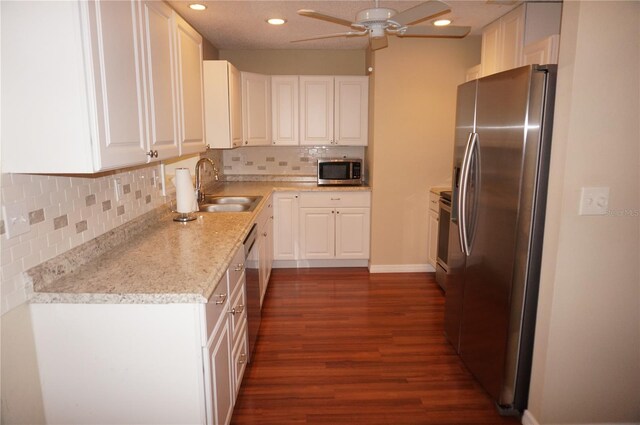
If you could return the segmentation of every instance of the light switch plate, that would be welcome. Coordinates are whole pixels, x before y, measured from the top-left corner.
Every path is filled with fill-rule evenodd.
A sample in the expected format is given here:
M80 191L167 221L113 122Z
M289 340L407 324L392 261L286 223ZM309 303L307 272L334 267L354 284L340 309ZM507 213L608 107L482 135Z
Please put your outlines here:
M25 200L8 205L4 205L2 209L4 224L5 222L5 229L7 238L9 239L19 235L30 231L30 225Z
M581 190L581 194L579 212L580 215L606 215L608 211L609 197L609 187L583 187Z

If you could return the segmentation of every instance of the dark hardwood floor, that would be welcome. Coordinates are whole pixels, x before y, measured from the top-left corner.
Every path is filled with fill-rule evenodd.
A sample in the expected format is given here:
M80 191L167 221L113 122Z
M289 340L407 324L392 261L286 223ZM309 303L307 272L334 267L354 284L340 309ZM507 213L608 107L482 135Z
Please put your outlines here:
M488 397L459 360L443 333L444 298L431 273L398 274L369 274L366 268L349 269L274 269L263 307L261 329L252 360L246 371L232 420L233 424L487 424L520 423L517 418L500 418Z

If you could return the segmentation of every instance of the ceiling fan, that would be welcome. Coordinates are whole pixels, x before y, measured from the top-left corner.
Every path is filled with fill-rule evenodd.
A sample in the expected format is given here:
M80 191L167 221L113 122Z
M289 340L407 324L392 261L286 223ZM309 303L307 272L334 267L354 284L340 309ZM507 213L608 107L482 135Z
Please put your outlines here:
M347 20L307 9L298 10L299 15L332 22L352 28L354 30L343 32L323 35L292 41L297 42L344 36L348 37L368 35L371 49L375 50L387 47L388 43L387 35L393 35L401 37L424 37L461 38L466 36L472 28L465 26L431 26L409 27L410 25L448 13L450 9L448 5L438 0L430 0L399 13L393 9L379 7L379 0L375 0L375 8L364 9L357 13L355 23Z

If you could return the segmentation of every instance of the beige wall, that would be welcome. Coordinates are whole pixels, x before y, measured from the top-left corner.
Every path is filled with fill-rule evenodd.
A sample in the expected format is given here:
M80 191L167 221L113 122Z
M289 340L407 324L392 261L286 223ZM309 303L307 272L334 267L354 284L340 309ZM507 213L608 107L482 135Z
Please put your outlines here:
M203 59L206 60L215 60L219 59L219 52L217 48L210 42L206 39L203 38Z
M371 165L373 190L372 207L371 266L427 265L427 238L428 192L430 186L440 185L450 180L454 135L456 94L457 86L464 82L466 69L480 62L480 37L469 37L462 40L391 38L389 47L374 52L375 68L373 72L375 99L373 114L373 141L368 148Z
M23 304L3 315L1 319L2 344L1 349L1 362L2 368L1 375L2 397L1 424L44 424L45 420L35 348L28 304Z
M236 66L240 71L254 72L275 75L297 74L302 75L365 75L365 50L220 50L219 59L227 60Z
M583 2L565 1L564 6L546 228L529 410L539 424L640 423L640 68L640 2ZM578 216L579 191L582 186L610 186L610 216Z

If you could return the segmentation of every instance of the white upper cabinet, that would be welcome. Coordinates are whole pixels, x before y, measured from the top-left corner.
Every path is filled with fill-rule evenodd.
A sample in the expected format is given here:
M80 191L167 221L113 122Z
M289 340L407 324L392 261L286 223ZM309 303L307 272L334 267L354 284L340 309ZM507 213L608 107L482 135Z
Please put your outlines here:
M180 134L180 155L203 151L205 147L204 137L203 102L203 74L202 70L203 56L203 39L187 22L174 12L178 66L179 83L178 85L181 129Z
M242 96L241 73L231 64L227 61L221 60L206 60L204 64L204 90L206 143L213 148L233 148L243 145Z
M525 46L523 55L524 59L524 65L535 64L556 64L558 60L559 46L559 35L552 35L545 38L526 46Z
M300 76L300 145L322 145L334 143L333 127L334 95L334 77L330 76Z
M202 149L202 91L200 64L202 47L189 47L183 36L189 27L174 15L164 3L131 1L43 2L36 7L30 2L3 2L2 135L2 172L33 173L91 173L130 166L178 155L180 141L184 140L184 153Z
M551 51L549 54L531 51L545 48L552 51L553 46L534 46L531 50L528 46L535 44L541 40L559 34L562 3L541 3L528 3L521 5L487 26L483 29L481 59L482 76L488 75L531 63L535 59L540 59L539 64L552 63L556 62Z
M296 74L292 76L271 76L272 114L272 144L279 146L299 145L299 78Z
M144 61L147 72L149 89L147 93L149 139L150 149L158 151L158 159L174 157L179 155L178 131L178 112L176 66L176 60L174 38L173 10L164 2L152 1L143 1L142 6L142 21L144 49Z
M242 111L244 134L244 145L252 146L261 145L271 145L271 77L267 75L245 72L241 72L242 90Z
M300 76L300 145L353 145L366 146L368 142L368 76Z
M335 102L334 143L339 145L366 146L368 143L368 77L364 76L342 76L334 78Z

